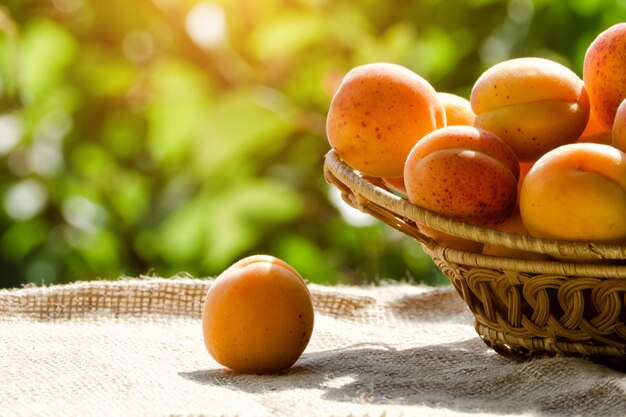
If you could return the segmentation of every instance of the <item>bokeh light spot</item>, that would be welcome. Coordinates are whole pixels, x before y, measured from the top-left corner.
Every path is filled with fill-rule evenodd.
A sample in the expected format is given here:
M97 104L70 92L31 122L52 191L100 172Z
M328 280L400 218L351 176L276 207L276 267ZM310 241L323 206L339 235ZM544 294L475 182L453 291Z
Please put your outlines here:
M15 114L5 114L0 116L0 155L3 155L7 153L18 143L22 136L23 132L22 123L20 117Z
M48 142L43 142L39 143L36 143L31 149L29 153L29 159L28 163L32 171L43 176L48 177L54 176L60 172L63 166L63 157L61 151L58 146Z
M93 233L99 230L104 224L106 220L106 212L98 205L85 197L77 196L72 196L65 201L62 208L63 215L69 224L83 231Z
M226 35L227 25L225 12L219 5L207 2L203 2L192 8L187 17L186 22L186 29L189 35L194 42L205 50L211 50L222 45L226 42Z
M124 39L123 44L123 50L126 57L130 62L139 63L146 61L154 54L155 50L154 41L150 33L144 31L139 30L130 32Z
M521 23L529 21L532 17L534 13L534 6L532 0L511 0L508 4L507 10L509 18L515 22Z
M71 117L64 111L56 110L50 112L38 123L34 133L34 138L38 141L52 141L56 142L62 140L65 135L71 130L73 123Z
M8 215L17 220L27 220L39 214L44 208L47 201L47 192L45 187L38 181L30 179L25 179L11 186L7 191L4 198L4 207Z

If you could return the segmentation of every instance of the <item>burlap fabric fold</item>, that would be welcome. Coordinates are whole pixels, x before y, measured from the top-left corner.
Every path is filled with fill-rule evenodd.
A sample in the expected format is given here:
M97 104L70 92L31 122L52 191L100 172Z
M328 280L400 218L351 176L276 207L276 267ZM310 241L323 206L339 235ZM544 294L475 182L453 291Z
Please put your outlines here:
M544 358L518 364L491 351L475 334L471 313L450 287L437 289L404 285L391 285L364 288L310 286L317 312L314 333L307 350L293 368L284 374L259 376L236 374L216 364L206 351L202 340L201 319L202 303L211 280L149 278L0 291L0 416L17 416L251 416L542 416L626 416L626 373L578 358Z

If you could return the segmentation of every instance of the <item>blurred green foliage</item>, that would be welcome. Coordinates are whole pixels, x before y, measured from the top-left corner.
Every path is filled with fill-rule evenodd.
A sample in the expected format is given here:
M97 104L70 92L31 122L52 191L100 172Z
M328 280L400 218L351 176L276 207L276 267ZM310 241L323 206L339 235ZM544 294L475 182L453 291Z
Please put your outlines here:
M357 65L381 60L406 65L430 81L436 89L468 96L474 81L487 66L517 56L544 56L562 62L580 74L585 48L602 29L626 18L625 0L463 0L381 1L365 0L135 0L2 0L0 16L0 288L28 283L49 283L150 273L168 275L185 271L195 276L216 275L236 259L254 253L268 253L281 257L301 271L308 281L327 284L374 282L383 279L402 279L434 285L446 282L417 243L341 204L322 178L323 156L329 148L325 136L325 117L333 92L346 71Z

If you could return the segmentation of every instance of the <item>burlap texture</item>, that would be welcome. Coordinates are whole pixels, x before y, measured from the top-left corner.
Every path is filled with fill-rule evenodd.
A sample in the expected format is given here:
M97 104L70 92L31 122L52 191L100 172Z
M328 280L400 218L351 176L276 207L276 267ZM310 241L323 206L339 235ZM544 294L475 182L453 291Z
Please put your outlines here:
M111 282L91 282L45 288L29 288L0 291L0 416L91 416L182 415L217 416L475 416L479 415L626 416L626 374L589 361L573 358L536 359L525 363L516 363L489 350L476 335L469 310L451 288L437 289L404 285L361 288L310 286L316 309L314 334L306 351L293 368L284 374L260 376L237 374L218 366L204 349L200 319L203 299L210 285L210 280L152 278Z

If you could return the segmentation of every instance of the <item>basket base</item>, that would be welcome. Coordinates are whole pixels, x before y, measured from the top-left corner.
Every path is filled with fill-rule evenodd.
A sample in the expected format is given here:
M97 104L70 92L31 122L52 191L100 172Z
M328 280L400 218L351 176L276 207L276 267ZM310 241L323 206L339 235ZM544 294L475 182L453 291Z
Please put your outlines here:
M484 342L499 354L520 361L538 357L555 356L581 357L626 371L626 340L623 321L626 285L623 278L599 278L535 273L484 266L480 263L486 258L433 244L423 246L440 270L447 276L458 294L468 306L475 319L475 330ZM594 322L601 322L604 328L598 329L593 327ZM607 325L607 317L614 318ZM579 323L572 326L575 317ZM561 320L568 318L568 322L564 324ZM557 325L551 329L551 321Z
M520 362L535 358L563 356L584 358L592 361L626 373L626 350L610 346L575 342L557 341L552 338L535 337L531 338L518 338L494 329L476 320L475 327L478 334L485 344L501 355Z

